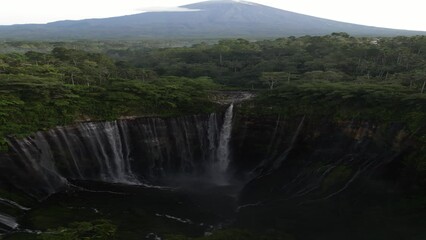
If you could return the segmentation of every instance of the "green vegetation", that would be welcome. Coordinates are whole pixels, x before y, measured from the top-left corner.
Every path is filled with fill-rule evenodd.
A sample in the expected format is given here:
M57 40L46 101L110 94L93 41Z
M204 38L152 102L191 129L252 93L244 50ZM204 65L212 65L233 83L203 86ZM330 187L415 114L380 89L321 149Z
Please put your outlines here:
M80 40L76 41L34 41L30 40L26 41L0 41L0 54L15 53L25 53L31 51L44 53L48 53L57 48L78 49L83 51L101 53L106 53L117 50L126 51L129 49L139 50L146 49L189 46L200 42L202 40L180 39L146 39L140 40L126 40L115 41L111 40L101 41ZM218 41L214 39L205 39L204 41L211 43L215 43Z
M105 220L100 220L92 222L78 222L70 224L69 228L64 228L52 229L45 232L36 238L42 240L78 240L82 239L89 240L110 240L115 239L116 227L111 223Z
M214 104L208 101L206 91L217 87L209 78L203 77L192 79L181 77L158 77L154 72L150 70L125 66L120 62L115 62L105 55L88 53L82 51L57 48L50 54L29 52L24 55L18 54L12 54L0 55L0 143L5 149L5 142L4 137L11 135L18 136L26 135L39 130L50 128L54 126L70 124L76 121L93 120L113 120L125 116L145 116L154 115L169 116L179 114L193 114L214 110Z
M6 150L5 136L23 136L59 125L65 125L87 120L112 120L128 116L169 116L214 111L216 105L209 101L209 90L218 89L219 83L233 89L251 89L260 90L257 98L240 111L250 114L293 116L298 115L319 115L341 121L353 119L369 121L380 124L404 123L410 132L415 133L420 142L426 142L424 123L426 119L426 70L426 37L366 38L355 38L342 33L320 37L293 37L253 42L241 39L220 41L216 44L199 43L191 47L159 48L146 42L76 42L50 43L34 42L2 43L4 53L12 49L22 52L26 49L39 49L41 52L10 53L0 54L0 149ZM420 169L424 169L424 161L413 155L412 162Z
M423 127L426 119L426 95L417 93L413 90L400 85L388 84L355 83L345 82L334 83L321 81L315 81L313 82L301 82L298 84L292 84L284 85L276 89L264 93L256 99L256 113L263 112L263 114L286 114L287 116L296 115L319 115L331 117L338 121L351 119L358 120L366 120L379 123L387 123L392 122L404 123L408 125L413 132Z
M266 94L266 98L273 98L272 104L282 105L280 101L287 101L286 109L291 112L302 112L306 110L339 114L341 118L351 116L347 111L358 113L361 117L390 118L418 127L424 117L424 95L426 80L426 37L366 38L355 38L343 33L335 33L324 37L293 37L253 42L241 39L220 41L213 45L204 43L196 44L191 47L161 48L151 42L61 42L54 43L32 42L5 42L1 44L4 52L37 49L41 52L29 51L25 53L7 53L0 56L0 138L4 148L4 137L10 135L25 135L38 130L71 123L77 120L92 120L115 119L121 116L144 115L168 115L211 111L213 105L208 103L206 91L217 87L208 78L215 82L238 88L279 89ZM399 112L408 108L410 112Z
M132 64L154 70L158 75L171 75L191 77L208 76L212 77L215 81L229 85L260 88L264 87L261 76L265 73L281 73L282 77L275 85L302 80L312 81L319 80L326 80L331 82L354 81L362 83L389 84L403 85L420 93L426 76L425 68L426 64L426 36L385 38L355 38L343 33L335 33L327 36L317 37L306 36L297 38L293 37L253 42L242 39L232 40L221 40L218 44L210 45L201 43L191 47L150 49L139 50L130 48L126 51L120 50L113 50L108 53L128 59Z
M111 240L116 239L117 227L107 220L98 220L91 222L76 222L71 224L65 228L50 229L36 237L36 239L41 240ZM191 238L181 235L166 235L161 239L168 240L294 240L293 236L281 233L273 233L262 235L252 233L246 230L234 229L224 230L216 231L204 237ZM156 239L143 236L140 238L151 239ZM22 239L29 239L23 235ZM12 239L21 239L21 238L15 237ZM28 236L34 236L33 234Z
M0 151L7 151L6 136L26 136L36 131L87 120L111 120L133 116L171 116L215 111L217 105L209 100L210 90L227 89L252 89L258 93L257 97L238 108L239 114L264 117L281 115L285 118L305 116L315 119L325 118L337 123L352 120L360 122L364 121L380 126L399 124L404 126L407 134L412 135L412 146L417 150L404 158L407 185L423 188L426 177L426 91L426 37L368 38L354 38L342 33L316 37L286 38L253 42L241 39L233 40L222 40L213 45L202 43L191 47L159 48L126 42L120 43L15 43L1 43L10 48L1 50L0 59ZM50 216L35 212L33 221L40 225L42 230L51 229L38 236L38 239L113 239L119 229L112 223L104 220L88 222L70 217L66 223L57 222L58 211L53 211ZM168 235L165 239L177 240L264 239L294 239L284 234L270 234L264 237L242 230L231 230L215 231L211 236L192 238L176 235ZM347 180L354 170L343 165L334 169L324 181L321 189L326 191ZM61 214L65 218L76 215L70 211ZM170 227L162 233L173 232ZM7 196L4 191L0 189L0 195ZM23 51L36 48L40 51ZM10 49L15 50L20 53L10 53ZM20 239L18 234L11 239ZM425 199L414 195L414 199ZM133 218L140 221L140 215ZM11 199L20 199L13 195Z
M425 78L426 54L426 36L383 38L356 38L343 33L334 33L326 36L311 36L282 38L274 40L255 41L249 41L242 39L230 39L217 41L209 40L186 47L195 41L128 41L116 42L112 41L98 42L81 41L71 42L6 42L0 43L0 53L12 53L17 52L24 53L34 51L48 53L55 49L79 49L68 51L73 52L86 51L106 54L114 60L116 64L151 70L161 76L174 76L193 77L208 76L219 82L229 85L260 88L264 87L261 76L265 73L282 73L280 84L301 80L313 81L318 80L325 80L334 82L349 81L367 82L376 84L389 83L403 85L421 93ZM82 55L77 53L73 56Z
M234 229L230 229L226 230L217 231L208 236L197 238L190 238L183 236L169 235L165 237L165 240L232 240L287 240L291 240L295 239L292 236L280 233L273 233L265 235L258 235L246 230Z

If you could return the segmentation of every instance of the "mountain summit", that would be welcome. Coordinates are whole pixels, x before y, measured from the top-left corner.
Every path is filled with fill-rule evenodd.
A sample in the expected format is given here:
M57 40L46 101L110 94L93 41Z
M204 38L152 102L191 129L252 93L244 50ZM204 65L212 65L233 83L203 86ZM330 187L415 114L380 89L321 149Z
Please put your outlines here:
M187 11L148 12L132 15L101 19L93 19L73 21L62 21L45 24L36 24L5 26L0 26L0 38L19 39L121 39L144 38L207 38L240 37L262 38L309 35L323 35L335 32L346 32L352 35L377 36L412 35L425 33L418 32L371 27L335 21L304 15L246 1L224 0L213 0L182 6L180 8Z

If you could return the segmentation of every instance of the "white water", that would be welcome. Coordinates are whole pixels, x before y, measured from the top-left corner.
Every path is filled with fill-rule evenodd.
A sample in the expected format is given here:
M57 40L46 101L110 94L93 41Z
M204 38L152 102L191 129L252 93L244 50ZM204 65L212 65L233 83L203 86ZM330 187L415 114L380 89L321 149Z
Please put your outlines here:
M220 138L219 145L217 151L218 165L217 163L218 170L222 173L226 172L229 166L230 160L230 148L229 144L231 137L232 130L233 110L233 104L231 104L228 108L225 114L224 121L220 134Z
M94 155L94 159L98 160L100 169L101 179L106 182L130 184L137 184L139 183L131 171L130 162L128 153L129 149L127 141L129 140L120 137L124 134L120 134L120 124L116 121L108 122L102 124L92 123L85 123L80 125L80 128L84 134L86 141L90 147L91 150ZM121 126L121 130L126 134L128 130Z
M15 207L21 210L27 211L31 209L26 207L25 207L13 201L8 199L0 198L0 203L3 203L13 207Z
M278 169L286 159L291 150L292 150L297 139L298 138L302 128L305 120L305 115L301 120L297 129L291 141L291 143L287 150L276 159L273 165L273 170Z
M165 214L164 215L156 213L155 215L158 217L162 217L176 221L181 223L190 224L194 224L192 223L194 222L189 219L185 219Z
M65 154L67 150L68 151L69 151L71 157L72 163L75 169L74 178L77 176L81 178L83 176L79 167L78 163L77 163L79 158L81 158L74 150L73 146L68 138L72 138L72 136L67 136L64 130L64 128L57 128L58 134L55 131L51 130L48 132L53 135L54 135L58 140L60 135L64 141L65 145L65 146L62 145L60 141L55 142L55 143L63 154Z
M211 183L223 185L228 184L227 172L231 161L230 148L234 105L230 104L224 115L213 113L208 116L198 116L169 119L142 119L134 121L90 122L68 127L58 127L45 132L37 132L33 136L18 140L13 140L9 142L11 148L15 155L10 160L11 170L15 171L19 170L20 175L10 177L19 189L36 198L42 199L70 185L67 179L100 181L114 183L134 184L152 188L168 188L152 185L150 179L155 180L159 177L177 176L202 177L204 173ZM15 218L6 214L0 213L0 226L10 229L17 229L19 226ZM14 202L0 197L0 202L24 210L29 209ZM169 215L163 217L182 222L191 223L189 219L182 219Z
M28 170L33 174L37 176L36 179L40 184L43 184L43 190L46 191L47 195L53 194L60 187L68 185L67 179L61 176L57 171L55 167L54 162L50 161L51 151L49 146L40 146L46 143L44 138L40 132L35 135L36 142L31 138L27 138L21 141L17 141L16 145L12 144L10 146L20 159L24 159L25 164L22 166L24 167L23 171Z
M11 141L10 145L16 159L10 161L13 169L19 169L21 175L14 180L17 187L37 198L43 198L52 194L69 184L67 179L78 180L85 180L148 186L154 185L152 181L164 178L181 177L199 177L204 175L215 183L226 184L227 180L226 176L230 161L230 141L231 137L234 106L231 104L223 115L213 113L209 116L194 116L166 119L150 118L131 121L89 122L67 127L58 127L46 132L38 132L32 137Z
M14 229L18 228L19 225L18 224L16 221L16 219L10 216L6 215L0 214L0 223L12 229Z

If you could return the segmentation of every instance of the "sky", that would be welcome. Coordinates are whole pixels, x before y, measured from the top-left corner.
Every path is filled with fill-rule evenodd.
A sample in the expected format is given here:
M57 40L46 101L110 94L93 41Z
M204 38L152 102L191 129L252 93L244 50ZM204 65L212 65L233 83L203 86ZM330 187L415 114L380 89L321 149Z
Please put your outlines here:
M426 15L422 6L422 0L320 0L251 0L253 2L303 14L335 20L372 26L394 28L398 29L419 30L426 31ZM92 18L101 18L134 14L150 10L172 10L179 6L202 1L204 0L158 0L154 1L150 0L1 0L0 15L0 25L4 25L30 23L44 23L61 20L74 20Z

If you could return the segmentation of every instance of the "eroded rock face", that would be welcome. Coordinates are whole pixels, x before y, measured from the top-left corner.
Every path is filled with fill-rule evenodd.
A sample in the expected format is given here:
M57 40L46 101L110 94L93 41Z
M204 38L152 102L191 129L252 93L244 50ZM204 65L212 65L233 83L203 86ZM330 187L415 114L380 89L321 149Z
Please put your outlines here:
M368 122L342 121L337 122L326 118L317 119L311 116L288 117L284 116L246 116L236 108L236 113L228 109L220 113L173 118L146 118L126 119L110 122L89 122L67 127L60 127L44 132L39 132L28 138L11 140L12 153L0 160L1 180L39 199L67 188L70 180L86 180L113 183L149 185L166 185L181 176L188 176L223 184L225 177L244 186L239 195L238 217L243 217L236 222L246 222L245 214L258 215L273 222L279 220L266 216L271 211L275 214L296 213L307 209L299 207L307 204L317 209L323 208L318 203L326 202L331 210L336 202L349 209L354 198L359 204L354 209L361 209L367 205L366 200L370 199L375 204L381 201L386 194L399 195L404 191L408 191L415 185L407 179L408 172L404 167L404 159L416 152L416 145L402 124L384 126ZM222 166L220 156L227 156L226 170ZM220 149L228 149L226 154L219 153ZM224 129L230 132L222 136ZM233 127L223 127L227 123ZM223 147L223 139L228 141Z
M38 198L42 198L67 187L69 180L85 180L126 184L157 184L167 179L179 176L204 176L212 178L220 168L215 167L223 159L219 159L221 147L224 148L221 135L226 134L222 131L226 116L224 113L191 116L175 118L143 118L105 122L88 122L66 127L58 127L45 132L39 132L30 137L10 140L11 152L8 164L4 164L3 175L15 186L25 192Z
M396 125L387 127L365 122L335 122L325 119L312 119L302 116L298 118L288 119L283 117L267 118L240 117L236 116L238 120L234 129L233 147L235 160L233 166L236 171L250 173L253 178L242 193L242 205L262 201L268 201L276 198L297 199L304 201L308 201L331 198L349 189L364 177L377 177L379 182L387 180L382 177L391 171L392 165L399 165L403 157L411 150L410 145L411 141L402 125Z
M236 113L229 113L229 108L225 112L176 118L144 118L121 120L110 122L89 122L67 127L60 127L44 132L39 132L30 137L20 140L14 139L10 140L12 151L10 156L2 159L1 169L4 179L26 192L37 197L45 197L61 189L66 188L69 180L86 180L130 184L146 184L161 183L163 179L186 175L210 178L213 182L218 175L217 171L223 171L232 178L255 185L253 179L261 180L272 186L281 185L275 190L268 190L272 195L285 193L292 197L309 196L314 193L320 193L323 198L346 189L360 176L376 174L397 160L409 148L410 138L401 124L384 128L368 122L335 122L328 119L314 119L302 116L289 119L283 116L267 117L249 117ZM224 165L224 160L218 158L227 155L226 169L219 167ZM276 174L278 178L273 182L267 180ZM338 181L329 180L339 174ZM261 192L251 195L262 198ZM225 127L226 122L233 127ZM231 132L224 133L224 128Z
M319 119L306 116L288 118L281 116L262 118L237 114L233 140L234 160L234 169L250 176L248 182L240 193L236 225L249 227L253 229L272 228L296 232L297 239L368 239L369 233L374 232L379 239L389 235L385 232L383 223L408 236L418 236L425 233L421 223L426 216L426 212L420 203L425 195L424 175L407 163L422 159L421 146L402 124L381 124L365 121L335 121L325 118ZM416 223L407 224L408 219L416 219ZM349 231L357 234L348 237ZM411 230L405 232L408 225ZM367 234L363 228L369 229Z

